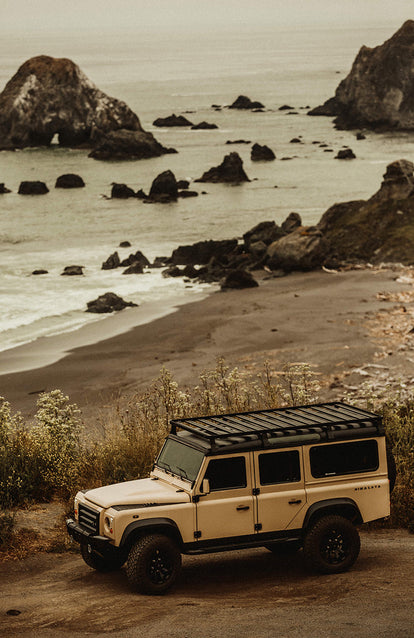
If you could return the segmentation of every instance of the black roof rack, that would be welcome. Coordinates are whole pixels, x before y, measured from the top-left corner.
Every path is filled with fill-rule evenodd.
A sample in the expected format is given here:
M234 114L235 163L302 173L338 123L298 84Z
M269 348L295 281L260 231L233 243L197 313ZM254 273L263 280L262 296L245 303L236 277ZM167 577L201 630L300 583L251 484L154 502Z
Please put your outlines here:
M177 428L188 431L197 437L209 442L210 446L214 449L218 442L227 440L232 437L240 437L250 439L261 439L264 446L276 438L285 438L318 434L320 439L351 438L384 433L382 418L378 415L363 409L340 402L332 402L291 407L197 417L171 420L171 434L177 434Z

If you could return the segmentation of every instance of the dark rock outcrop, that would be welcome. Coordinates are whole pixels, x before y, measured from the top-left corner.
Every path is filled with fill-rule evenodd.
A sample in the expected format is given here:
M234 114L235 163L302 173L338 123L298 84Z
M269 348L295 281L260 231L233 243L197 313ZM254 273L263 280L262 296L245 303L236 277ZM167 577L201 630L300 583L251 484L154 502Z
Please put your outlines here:
M229 240L211 240L201 241L191 245L180 246L174 250L169 261L175 265L187 265L208 264L212 258L221 258L226 257L236 249L238 243L236 238Z
M271 161L277 159L272 149L265 145L261 145L255 142L251 150L251 161Z
M130 254L129 257L121 261L119 265L123 267L130 266L135 264L139 264L143 267L147 267L150 266L150 263L146 256L139 250L134 254Z
M273 221L265 221L259 223L243 235L243 240L248 250L251 244L258 242L263 242L267 246L283 236L284 234L283 230Z
M133 274L143 274L144 271L143 266L140 262L134 262L124 270L122 274L126 275Z
M226 141L226 145L239 144L250 144L251 142L250 140L238 139L236 140L228 140Z
M72 265L70 266L66 266L61 274L61 275L66 276L78 276L83 275L83 266L76 265Z
M253 101L248 97L243 95L239 95L237 99L228 107L231 109L250 110L263 109L265 105L258 101Z
M209 130L218 129L218 127L216 124L205 122L207 121L203 121L191 127L192 130Z
M353 151L349 148L345 148L338 151L338 152L334 159L344 160L355 159L356 157Z
M48 271L44 269L37 269L31 272L32 275L39 275L48 274Z
M56 58L42 55L27 60L7 84L0 96L0 148L9 150L19 148L38 146L49 146L56 135L60 145L68 147L84 146L90 148L111 132L127 130L131 134L135 133L141 151L133 157L150 157L162 154L164 148L156 142L152 135L144 131L136 114L123 102L108 96L96 87L71 60L64 58Z
M368 201L356 201L337 204L326 210L317 227L323 234L328 245L325 263L346 262L369 262L373 263L390 262L397 262L414 265L414 164L406 160L399 160L388 166L380 189Z
M167 170L158 175L153 182L149 194L149 200L156 202L165 203L176 201L178 194L177 182L175 177L171 170Z
M258 283L254 278L251 273L245 270L239 269L231 270L227 272L220 285L222 290L251 288L258 286Z
M182 127L193 126L193 123L183 116L173 114L164 118L157 118L153 123L154 126L159 127Z
M178 180L177 183L177 188L180 190L185 190L189 188L190 182L187 180Z
M127 240L123 240L125 241L121 241L119 245L120 248L124 248L131 247L131 243Z
M40 181L22 181L19 186L18 193L24 195L39 195L48 194L49 190L45 183Z
M117 295L111 292L107 292L96 299L87 303L87 308L86 312L97 313L113 313L111 312L122 310L127 307L137 307L137 304L131 302L127 302Z
M104 270L109 270L117 268L121 265L121 263L118 252L116 251L108 257L106 261L102 263L101 269Z
M381 45L374 48L362 47L357 55L349 74L339 85L334 96L318 107L310 111L308 115L319 115L336 116L335 123L338 128L348 129L357 128L414 130L414 20L407 20L391 38Z
M129 187L125 184L117 183L113 183L111 191L111 198L117 198L122 199L135 198L136 194L133 189Z
M55 188L65 188L63 189L81 188L85 186L84 181L81 176L74 174L65 174L58 177L55 184Z
M238 153L232 152L224 157L223 161L218 167L213 167L203 174L201 178L194 181L198 182L227 183L238 183L250 181L243 168L243 163Z
M273 270L281 269L286 272L298 270L305 271L320 267L324 262L327 247L325 238L320 230L315 227L300 227L270 245L267 250L267 265Z
M301 226L302 224L301 216L297 213L291 212L282 224L280 229L286 234L293 232L297 228Z
M138 131L121 129L101 135L97 138L95 148L89 153L89 157L99 160L109 160L116 161L146 159L160 156L164 154L177 153L175 149L163 147L154 137L151 133L146 132L142 130Z
M200 194L198 192L191 190L183 190L178 192L178 197L181 198L185 199L187 198L196 197Z
M11 190L6 187L4 183L0 183L0 194L6 194L11 192Z

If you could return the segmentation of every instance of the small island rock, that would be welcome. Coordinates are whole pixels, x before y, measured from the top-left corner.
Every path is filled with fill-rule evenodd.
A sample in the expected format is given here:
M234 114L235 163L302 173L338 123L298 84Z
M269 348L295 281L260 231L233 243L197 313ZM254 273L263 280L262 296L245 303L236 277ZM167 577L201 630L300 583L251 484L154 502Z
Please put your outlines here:
M83 271L83 266L76 265L72 265L70 266L66 266L61 274L61 275L66 276L79 276L84 274Z
M58 177L55 184L55 188L61 188L68 189L77 188L81 188L85 186L84 180L79 175L73 174L65 174Z
M203 174L201 178L195 180L196 182L229 183L238 183L250 181L243 168L243 163L238 153L232 152L224 157L223 161L218 167L213 167Z
M271 161L276 159L275 153L268 146L255 143L251 150L251 161Z
M263 109L264 105L258 101L253 101L248 97L243 95L239 95L237 99L229 106L230 109L249 110Z
M116 294L111 292L107 292L96 299L87 303L87 308L86 312L97 313L111 313L115 311L120 311L127 307L137 307L137 304L132 302L128 302L124 300Z
M173 115L163 118L157 118L153 123L154 126L159 127L182 127L193 126L193 123L183 116L179 115L171 114Z
M48 194L49 190L45 183L40 181L22 181L19 186L18 193L24 195L39 195Z
M175 177L171 170L166 170L157 176L152 183L149 195L149 200L164 203L172 202L177 200L178 192L177 182Z

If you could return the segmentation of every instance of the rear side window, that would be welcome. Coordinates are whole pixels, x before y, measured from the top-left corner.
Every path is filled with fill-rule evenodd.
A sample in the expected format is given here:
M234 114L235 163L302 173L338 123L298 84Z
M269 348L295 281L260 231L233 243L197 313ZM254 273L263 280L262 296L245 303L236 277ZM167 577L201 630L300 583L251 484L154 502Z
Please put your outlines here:
M214 459L209 462L206 472L205 477L209 479L210 489L213 491L229 489L244 488L247 484L246 478L245 457L231 457L233 458Z
M373 440L362 440L364 441L350 442L332 445L315 446L310 449L310 463L312 476L315 478L364 472L369 471L375 471L379 467L378 448L377 441Z
M267 485L284 483L297 482L301 480L299 454L297 450L292 451L269 453L259 455L259 467L260 481L261 485Z

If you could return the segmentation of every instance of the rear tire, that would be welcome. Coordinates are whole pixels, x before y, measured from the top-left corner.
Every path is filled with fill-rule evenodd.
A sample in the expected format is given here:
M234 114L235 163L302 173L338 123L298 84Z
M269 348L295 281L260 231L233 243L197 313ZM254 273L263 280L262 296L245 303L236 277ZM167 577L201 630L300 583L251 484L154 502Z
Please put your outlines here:
M161 534L151 534L138 539L132 547L129 553L126 570L129 583L137 592L145 594L156 595L165 593L175 582L181 569L181 553L176 543L170 538Z
M347 519L338 515L326 515L309 528L306 534L303 545L305 562L308 568L316 572L328 574L344 572L350 568L355 562L359 554L360 548L360 539L358 531L352 523Z
M83 559L88 566L102 573L114 571L121 569L121 568L125 562L126 558L125 554L120 550L114 550L102 555L97 553L85 543L81 543L81 554Z

